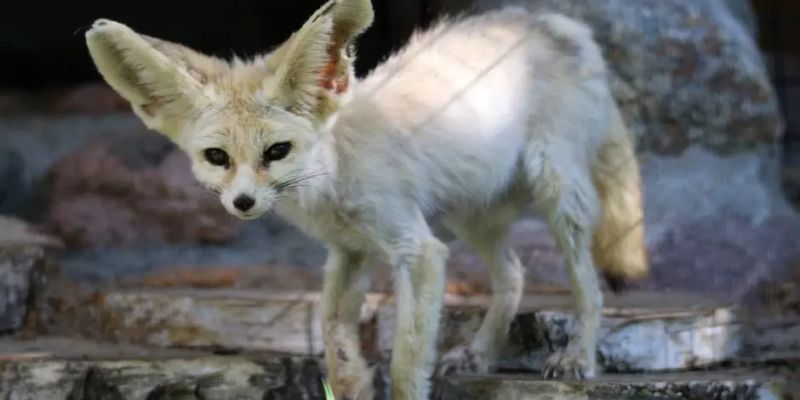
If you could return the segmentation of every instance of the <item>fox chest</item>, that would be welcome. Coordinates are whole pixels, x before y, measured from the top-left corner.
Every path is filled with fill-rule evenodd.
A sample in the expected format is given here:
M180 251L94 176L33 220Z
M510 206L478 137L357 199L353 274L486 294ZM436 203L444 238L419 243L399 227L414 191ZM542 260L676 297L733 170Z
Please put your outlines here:
M369 252L376 252L380 247L375 240L375 236L368 233L370 229L362 222L358 213L326 208L311 210L301 210L298 206L290 205L277 208L280 216L312 238L317 240L328 246L333 246Z

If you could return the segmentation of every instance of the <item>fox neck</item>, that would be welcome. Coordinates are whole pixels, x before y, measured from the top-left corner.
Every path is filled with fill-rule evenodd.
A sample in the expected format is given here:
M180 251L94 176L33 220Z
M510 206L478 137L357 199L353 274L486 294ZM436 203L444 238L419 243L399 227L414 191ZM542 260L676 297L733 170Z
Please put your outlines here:
M320 204L328 204L336 197L335 184L338 179L338 153L336 149L336 138L327 133L322 135L322 139L316 144L305 168L306 173L309 177L290 194L281 198L277 205L279 209L288 206L293 208L298 207L303 210L310 210L318 208Z
M376 108L371 99L352 94L356 90L352 90L341 102L338 111L325 122L320 129L320 141L316 144L315 149L306 168L307 173L315 175L306 185L301 185L295 194L284 199L285 206L314 215L322 209L336 208L337 204L348 199L341 198L350 192L342 186L352 181L358 181L358 177L350 176L359 172L358 163L370 150L363 149L365 145L377 139L377 135L384 134L393 128ZM359 82L355 81L353 87Z

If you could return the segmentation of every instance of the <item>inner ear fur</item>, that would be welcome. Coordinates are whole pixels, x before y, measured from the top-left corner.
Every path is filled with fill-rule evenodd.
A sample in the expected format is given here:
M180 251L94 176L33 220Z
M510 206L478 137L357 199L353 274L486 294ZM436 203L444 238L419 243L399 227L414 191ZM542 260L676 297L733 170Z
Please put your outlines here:
M340 97L348 91L354 75L351 49L354 39L370 26L373 20L373 10L370 0L338 0L330 1L317 10L301 29L290 38L279 59L280 65L270 88L276 101L293 112L314 117L319 120L324 120L337 109Z
M353 41L365 31L373 23L374 15L371 0L337 0L332 8L333 24L333 29L330 46L328 48L328 62L322 73L321 82L324 88L339 93L345 92L349 86L352 73L354 58L352 54Z
M143 39L156 49L165 55L172 61L177 64L187 72L201 84L205 84L223 74L229 71L229 63L215 57L208 56L185 46L175 43L145 35L141 35Z

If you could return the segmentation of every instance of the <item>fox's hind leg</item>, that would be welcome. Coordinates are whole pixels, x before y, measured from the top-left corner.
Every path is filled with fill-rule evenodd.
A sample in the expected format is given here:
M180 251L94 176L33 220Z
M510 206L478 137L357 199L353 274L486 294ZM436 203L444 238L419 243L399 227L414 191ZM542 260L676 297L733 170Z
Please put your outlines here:
M337 399L370 400L375 396L372 384L372 374L361 354L358 332L360 311L369 282L369 277L366 271L367 263L362 254L331 247L324 269L324 282L322 303L323 311L323 335L328 378Z
M448 227L475 251L488 269L490 274L493 294L490 306L479 329L469 344L455 347L443 356L440 362L438 374L442 376L454 373L486 373L494 366L506 343L509 326L517 311L522 292L524 270L517 256L507 240L511 224L519 215L518 207L494 207L483 214L448 219Z
M525 165L532 190L536 209L546 216L551 233L564 256L570 279L577 315L576 321L566 349L551 356L546 363L544 374L546 378L570 377L575 378L590 378L596 375L596 344L602 305L602 298L597 275L592 261L591 250L593 232L600 210L599 199L591 180L589 161L576 156L575 143L565 141L554 143L530 143L526 153Z

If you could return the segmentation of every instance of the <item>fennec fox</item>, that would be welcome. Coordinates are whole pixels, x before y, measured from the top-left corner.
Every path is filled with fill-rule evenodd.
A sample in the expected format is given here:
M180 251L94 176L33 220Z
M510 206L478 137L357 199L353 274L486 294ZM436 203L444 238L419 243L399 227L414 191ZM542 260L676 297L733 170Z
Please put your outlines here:
M488 372L500 352L523 290L523 269L508 242L509 227L529 205L545 216L569 269L578 319L568 347L548 359L545 377L593 377L596 373L595 349L602 299L595 266L614 277L633 278L648 273L643 237L640 180L633 146L608 87L606 66L588 27L560 15L534 15L511 8L444 23L412 38L409 44L360 81L353 74L352 42L373 22L370 0L333 0L324 5L292 36L272 53L247 61L222 61L165 41L141 35L119 23L98 19L86 35L91 56L106 81L132 104L134 111L148 126L168 136L190 156L196 179L218 194L226 210L239 217L252 220L272 210L327 246L323 295L325 358L330 382L338 399L370 399L373 395L371 370L360 354L358 320L373 260L391 265L397 305L397 318L391 367L394 400L428 398L445 284L446 246L433 235L428 223L434 215L476 251L490 270L494 296L486 316L473 341L444 355L440 371Z

